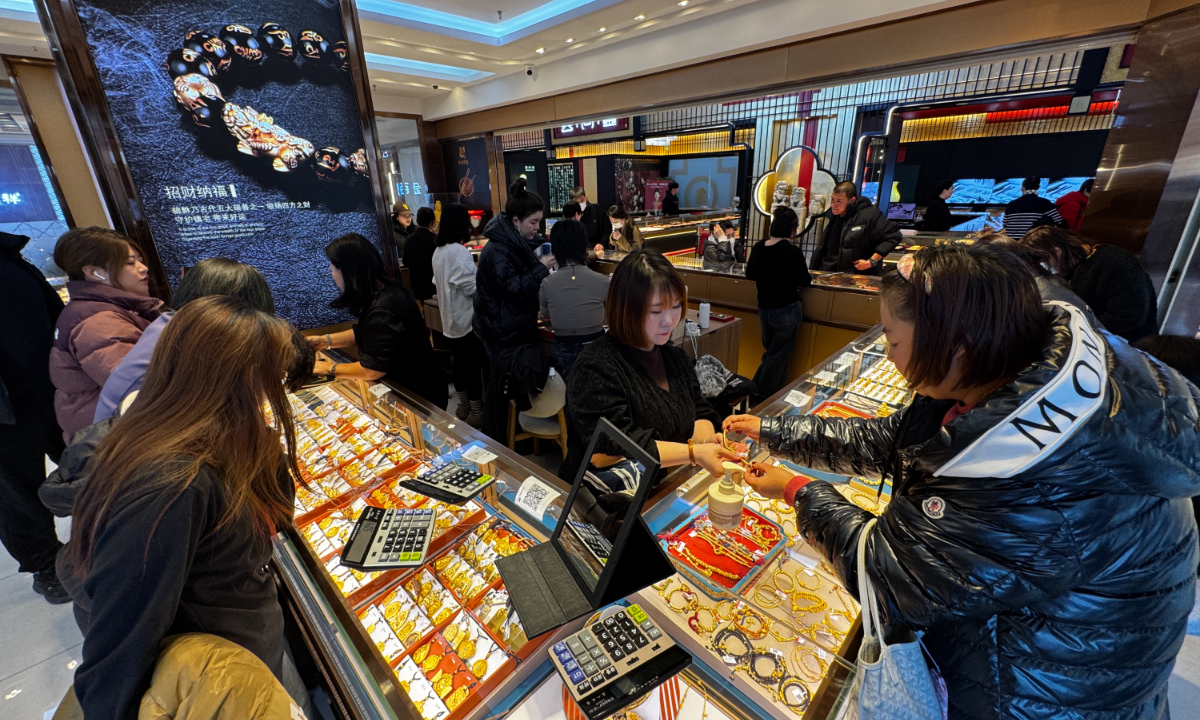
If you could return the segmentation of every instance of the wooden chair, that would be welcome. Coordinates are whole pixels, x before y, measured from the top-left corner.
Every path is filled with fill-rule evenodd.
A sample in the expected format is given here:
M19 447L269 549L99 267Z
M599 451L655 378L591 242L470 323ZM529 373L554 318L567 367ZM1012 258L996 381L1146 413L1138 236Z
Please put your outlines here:
M518 411L514 400L510 400L507 433L507 446L515 452L516 441L533 438L535 454L540 454L540 440L544 439L557 441L560 446L564 460L567 454L567 426L565 416L565 409L560 409L557 414L557 432L549 432L549 423L554 420L550 418L536 418L547 422L547 432L533 432L522 426L518 433Z

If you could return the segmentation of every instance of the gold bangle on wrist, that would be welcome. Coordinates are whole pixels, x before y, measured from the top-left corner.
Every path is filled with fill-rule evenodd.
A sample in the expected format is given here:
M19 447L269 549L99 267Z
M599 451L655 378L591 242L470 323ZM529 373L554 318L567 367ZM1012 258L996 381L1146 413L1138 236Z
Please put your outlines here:
M689 458L692 465L696 464L696 459L694 453L694 439L690 438L688 440L688 446Z

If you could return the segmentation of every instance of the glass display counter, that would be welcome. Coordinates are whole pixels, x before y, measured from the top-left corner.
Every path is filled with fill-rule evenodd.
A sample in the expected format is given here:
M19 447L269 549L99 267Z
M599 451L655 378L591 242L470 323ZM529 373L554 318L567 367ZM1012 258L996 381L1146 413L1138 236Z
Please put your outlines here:
M740 215L737 211L731 209L694 213L690 213L677 216L644 216L632 218L642 236L644 246L667 253L697 248L701 231L706 229L710 223L723 221L740 222Z
M319 386L292 395L301 470L308 486L298 488L294 524L276 537L276 565L282 581L281 601L297 620L301 635L325 676L333 702L347 719L481 720L502 715L548 717L541 706L562 686L545 653L554 642L580 629L587 617L532 640L526 636L494 566L495 559L548 540L568 487L444 412L400 390L354 381ZM839 709L848 685L859 638L857 605L813 549L797 538L794 510L751 493L738 532L714 537L707 522L707 490L715 480L706 472L689 466L670 474L651 497L643 516L679 572L667 581L630 595L674 639L694 654L694 666L647 701L669 716L702 719L693 709L734 718L828 718ZM756 409L757 414L885 415L906 404L911 395L886 358L878 329L873 329ZM435 513L435 532L426 563L418 568L365 574L341 565L338 555L364 506L429 508ZM457 464L494 476L498 480L465 506L446 505L401 487L399 481L424 467ZM790 466L794 471L833 481L852 502L877 512L887 504L890 487ZM582 717L559 690L564 717ZM751 445L756 460L768 457L761 448Z

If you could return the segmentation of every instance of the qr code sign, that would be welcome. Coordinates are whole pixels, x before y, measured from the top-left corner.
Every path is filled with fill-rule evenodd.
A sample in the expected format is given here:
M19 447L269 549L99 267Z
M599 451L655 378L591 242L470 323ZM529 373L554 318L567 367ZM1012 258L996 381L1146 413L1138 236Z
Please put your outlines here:
M561 493L553 487L530 475L522 484L515 497L515 503L532 516L540 520L548 507Z

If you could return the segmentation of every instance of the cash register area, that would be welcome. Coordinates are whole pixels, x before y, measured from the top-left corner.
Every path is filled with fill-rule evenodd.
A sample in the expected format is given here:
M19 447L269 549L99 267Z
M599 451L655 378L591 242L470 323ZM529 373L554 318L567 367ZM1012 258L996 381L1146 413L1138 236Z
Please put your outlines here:
M277 538L276 557L285 607L298 618L313 656L328 674L328 685L313 696L318 712L328 718L400 716L401 692L427 720L586 719L549 658L573 635L625 609L610 607L537 637L527 637L494 562L549 539L566 498L537 478L552 478L558 467L557 449L521 458L483 440L449 413L432 411L409 397L362 393L354 382L320 386L292 396L303 468L311 489L298 489L294 526ZM795 514L784 505L748 494L741 529L718 538L707 516L707 489L718 480L694 468L668 476L646 504L643 518L678 570L673 576L625 599L630 616L649 619L695 658L693 664L613 716L619 720L836 718L849 683L859 626L857 606L811 549L794 537ZM81 661L82 641L68 605L52 606L31 592L15 561L3 553L0 564L0 719L50 719ZM866 415L890 412L895 406L852 391L866 380L881 382L890 377L869 333L783 390L760 414L803 413ZM340 556L358 515L367 504L388 508L427 508L435 517L427 558L419 567L365 573L341 565ZM399 485L416 472L454 464L494 476L497 481L464 505L442 503ZM1200 638L1188 635L1170 681L1171 703L1178 717L1200 717ZM780 658L784 676L762 684L730 657L762 651ZM885 506L890 491L855 479L820 476L837 481L854 503L878 511ZM70 520L59 520L60 537L67 539Z

